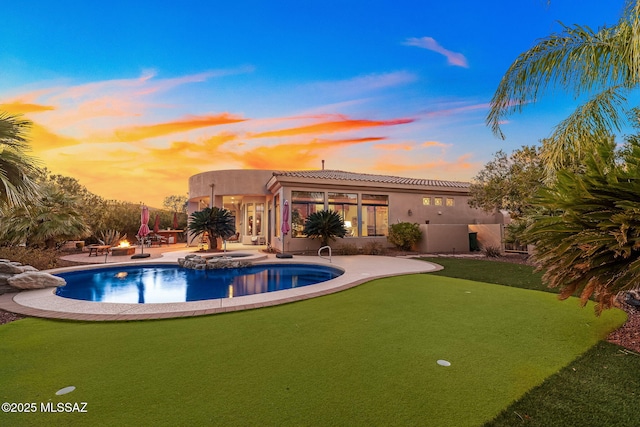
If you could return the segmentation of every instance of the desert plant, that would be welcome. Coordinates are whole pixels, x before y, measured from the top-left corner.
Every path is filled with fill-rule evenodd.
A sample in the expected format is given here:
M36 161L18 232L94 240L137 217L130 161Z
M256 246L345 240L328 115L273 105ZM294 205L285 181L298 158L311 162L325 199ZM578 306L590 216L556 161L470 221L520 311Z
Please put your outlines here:
M305 222L303 233L309 237L315 239L319 239L321 242L321 246L327 246L329 241L330 240L334 240L338 237L343 238L347 232L342 218L339 213L331 210L323 210L310 214Z
M383 255L387 253L387 249L381 242L375 241L374 241L366 243L363 247L363 254L368 255Z
M219 244L218 239L220 237L224 239L228 238L236 233L235 224L235 219L229 210L216 207L211 208L207 207L200 211L193 212L189 218L188 230L193 234L193 239L204 236L204 233L208 233L210 244L212 247L214 242L217 250Z
M390 243L402 250L411 250L414 245L420 241L422 237L422 233L417 223L399 222L401 223L393 224L389 227L389 234L387 238Z
M501 255L501 251L499 247L495 246L487 246L483 248L483 252L486 257L494 258L502 256Z
M359 251L358 247L354 244L342 244L337 248L336 253L337 253L341 255L358 255Z
M105 230L100 232L100 237L99 242L104 245L117 246L121 240L126 238L127 234L126 233L121 235L119 231L112 229L108 229L110 230Z

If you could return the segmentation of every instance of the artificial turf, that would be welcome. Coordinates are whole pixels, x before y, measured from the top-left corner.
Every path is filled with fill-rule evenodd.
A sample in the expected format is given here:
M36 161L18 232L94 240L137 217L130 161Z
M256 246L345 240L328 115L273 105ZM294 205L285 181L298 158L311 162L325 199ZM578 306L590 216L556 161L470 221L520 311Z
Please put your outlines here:
M561 369L624 322L624 312L610 309L597 319L591 309L581 309L575 300L561 302L552 294L425 274L375 280L344 292L282 306L205 317L157 321L110 323L94 323L25 319L0 326L0 402L87 402L87 413L47 413L0 414L2 425L320 425L403 425L477 426L493 418L507 405ZM77 390L64 396L55 396L56 390L73 385ZM437 365L439 358L452 362L450 368Z

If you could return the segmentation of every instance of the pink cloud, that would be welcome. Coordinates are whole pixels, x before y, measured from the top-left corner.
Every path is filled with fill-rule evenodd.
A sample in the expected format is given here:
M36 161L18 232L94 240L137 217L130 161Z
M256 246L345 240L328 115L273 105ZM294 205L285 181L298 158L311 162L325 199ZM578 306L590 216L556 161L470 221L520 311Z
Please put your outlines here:
M409 38L404 43L405 45L418 47L433 51L446 57L449 65L458 66L468 68L468 64L465 56L459 53L448 50L443 47L434 39L430 37L423 37L421 38Z

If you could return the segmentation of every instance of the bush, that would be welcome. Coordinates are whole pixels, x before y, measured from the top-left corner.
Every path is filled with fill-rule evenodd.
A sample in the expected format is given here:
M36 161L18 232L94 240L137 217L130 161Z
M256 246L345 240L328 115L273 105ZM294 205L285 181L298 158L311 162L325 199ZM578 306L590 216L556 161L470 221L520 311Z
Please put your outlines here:
M24 265L30 265L39 270L43 270L61 267L60 263L58 259L59 253L53 249L42 249L23 247L0 247L0 258L18 262Z
M383 255L387 253L387 248L382 245L382 243L375 241L374 241L366 243L363 247L363 254L368 255Z
M413 246L421 240L422 236L418 223L401 222L401 223L394 224L389 227L389 232L388 241L401 250L411 250Z
M360 252L358 248L355 244L342 244L335 250L336 254L343 255L358 255Z
M488 246L483 249L483 251L485 256L488 257L494 258L502 256L501 255L501 251L499 247L493 246Z

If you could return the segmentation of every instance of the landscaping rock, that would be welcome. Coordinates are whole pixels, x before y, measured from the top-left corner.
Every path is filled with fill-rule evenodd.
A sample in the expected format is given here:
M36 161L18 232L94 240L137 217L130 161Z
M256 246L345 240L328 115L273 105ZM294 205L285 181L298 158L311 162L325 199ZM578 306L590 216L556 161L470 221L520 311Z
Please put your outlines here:
M8 279L8 284L15 288L23 290L26 289L41 289L49 287L57 287L66 285L66 281L59 277L44 272L36 271L29 271L14 275L14 276Z
M9 284L8 283L7 280L14 275L11 274L5 273L0 273L0 286Z
M23 271L19 266L12 262L0 262L0 273L17 274L22 273Z

